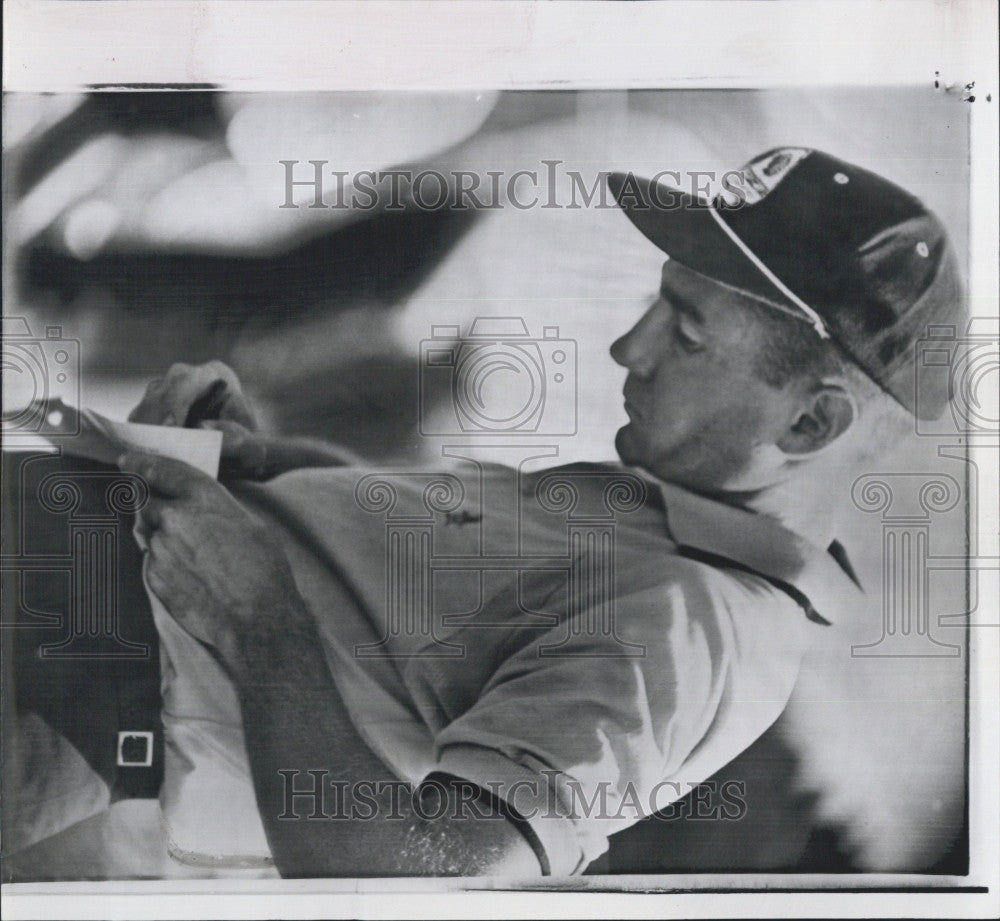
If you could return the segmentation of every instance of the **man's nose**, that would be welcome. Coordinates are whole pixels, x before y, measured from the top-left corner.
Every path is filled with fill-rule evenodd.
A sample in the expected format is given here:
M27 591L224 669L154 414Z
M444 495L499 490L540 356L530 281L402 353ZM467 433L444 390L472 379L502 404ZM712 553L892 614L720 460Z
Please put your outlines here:
M650 324L645 323L645 317L610 346L610 354L614 361L640 377L649 379L654 375L656 366L657 340L654 330L645 328Z

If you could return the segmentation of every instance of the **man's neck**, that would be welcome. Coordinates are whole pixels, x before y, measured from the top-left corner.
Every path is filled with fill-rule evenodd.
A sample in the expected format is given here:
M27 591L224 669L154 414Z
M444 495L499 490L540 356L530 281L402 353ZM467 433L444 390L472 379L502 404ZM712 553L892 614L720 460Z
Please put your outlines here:
M831 483L821 491L803 489L799 483L783 482L748 495L741 504L746 508L775 519L785 527L822 548L827 547L837 537L839 503L835 500L840 493Z
M701 491L706 497L770 517L794 533L822 548L827 547L836 538L840 520L839 511L843 504L840 498L847 495L845 491L849 486L842 476L800 468L781 481L758 489ZM819 490L816 484L823 484Z

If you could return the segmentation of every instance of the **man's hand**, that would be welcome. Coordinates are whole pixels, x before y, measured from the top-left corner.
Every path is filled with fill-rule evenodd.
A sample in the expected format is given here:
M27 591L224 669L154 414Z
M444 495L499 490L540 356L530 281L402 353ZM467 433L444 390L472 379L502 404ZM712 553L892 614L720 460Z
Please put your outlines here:
M157 425L209 428L222 432L223 438L220 462L220 477L225 478L262 479L279 471L273 469L275 457L279 452L270 437L258 431L256 414L235 372L221 361L214 360L198 365L176 363L170 367L164 376L151 381L142 400L129 415L129 421Z
M195 427L206 420L224 420L238 424L245 430L256 431L258 426L252 405L243 392L241 384L235 372L221 361L213 360L200 365L174 363L164 376L151 381L142 400L130 414L128 420L132 422L166 426Z
M145 573L150 588L183 627L219 653L224 664L234 673L240 670L246 645L265 638L276 619L301 616L304 609L290 568L282 549L261 524L243 509L222 486L201 472L177 460L132 451L118 460L121 468L138 474L148 483L152 497L141 513L140 527L149 549Z

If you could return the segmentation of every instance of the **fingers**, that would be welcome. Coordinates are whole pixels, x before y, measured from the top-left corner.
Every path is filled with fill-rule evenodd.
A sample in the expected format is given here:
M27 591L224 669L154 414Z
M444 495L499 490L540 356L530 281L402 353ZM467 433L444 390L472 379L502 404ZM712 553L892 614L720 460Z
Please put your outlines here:
M199 366L195 366L184 363L176 363L169 368L165 377L160 399L164 412L162 424L181 426L185 424L190 409L201 397L205 396L221 381L229 385L231 381L239 386L234 373L226 366L220 362L208 362Z
M204 418L227 417L252 429L257 426L250 405L243 395L238 377L232 369L220 361L210 361L200 365L174 363L164 376L151 381L142 400L129 416L129 421L148 424L181 426L198 423ZM197 418L188 418L194 408Z
M119 467L124 471L132 472L142 477L154 495L166 498L189 498L208 487L215 487L215 481L197 469L181 461L140 451L128 451L118 459Z
M257 420L251 404L243 392L240 381L234 370L220 360L211 360L202 367L216 376L216 380L223 382L225 386L222 402L216 414L204 418L216 418L228 420L239 424L251 431L257 430ZM195 419L195 423L203 420Z
M163 545L162 531L167 524L170 512L169 504L164 499L152 498L147 503L137 514L137 530L140 542L150 553L159 553L162 557Z
M178 180L227 155L220 132L216 137L195 137L163 131L120 133L108 131L90 138L51 168L17 205L12 223L13 237L22 247L43 236L47 245L64 250L83 261L109 250L175 248L198 227L190 221L194 203L178 201L176 196L166 196L175 220L157 228L157 214L163 210L164 195ZM87 125L103 120L99 106ZM201 209L212 207L202 191ZM5 143L7 123L5 104Z
M17 206L11 218L17 244L25 245L53 225L64 211L90 195L102 185L121 163L128 146L124 139L115 135L103 135L89 141L75 151L39 183Z
M198 428L221 432L223 436L222 449L222 457L229 459L233 459L241 457L252 439L257 436L240 423L226 419L217 419L215 420L204 420L198 423Z
M237 389L230 387L228 397L219 414L220 419L236 423L253 433L258 429L256 414L251 404L237 384Z
M162 424L163 411L160 405L160 398L164 385L164 377L152 379L147 386L143 397L139 404L131 411L127 418L129 422L148 424Z
M62 242L72 255L80 261L87 261L98 255L115 237L124 222L124 216L117 205L98 197L81 201L67 210L60 218Z
M149 500L140 513L146 533L151 539L153 534L171 523L174 518L175 510L170 500L154 497Z
M221 432L223 436L223 444L222 451L224 455L237 455L241 453L251 444L262 439L260 435L250 430L240 423L226 418L220 419L204 420L198 423L199 428Z
M177 534L175 529L171 530L173 525L180 520L167 503L156 504L150 503L140 513L142 525L146 546L149 552L161 565L174 557L177 544Z
M85 93L61 93L49 95L26 94L11 94L4 102L3 151L9 151L20 145L27 147L33 144L48 131L71 117L88 100Z
M220 431L223 435L220 470L220 475L260 478L267 459L267 438L249 430L242 425L226 419L204 421L199 424L200 428Z

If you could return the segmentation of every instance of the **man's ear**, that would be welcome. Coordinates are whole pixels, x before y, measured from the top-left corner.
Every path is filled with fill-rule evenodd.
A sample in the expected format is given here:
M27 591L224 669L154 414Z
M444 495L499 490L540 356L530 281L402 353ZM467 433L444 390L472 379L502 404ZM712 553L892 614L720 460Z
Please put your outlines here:
M848 430L857 417L858 407L853 395L839 383L825 382L807 396L807 402L777 444L784 453L802 459L825 448Z

